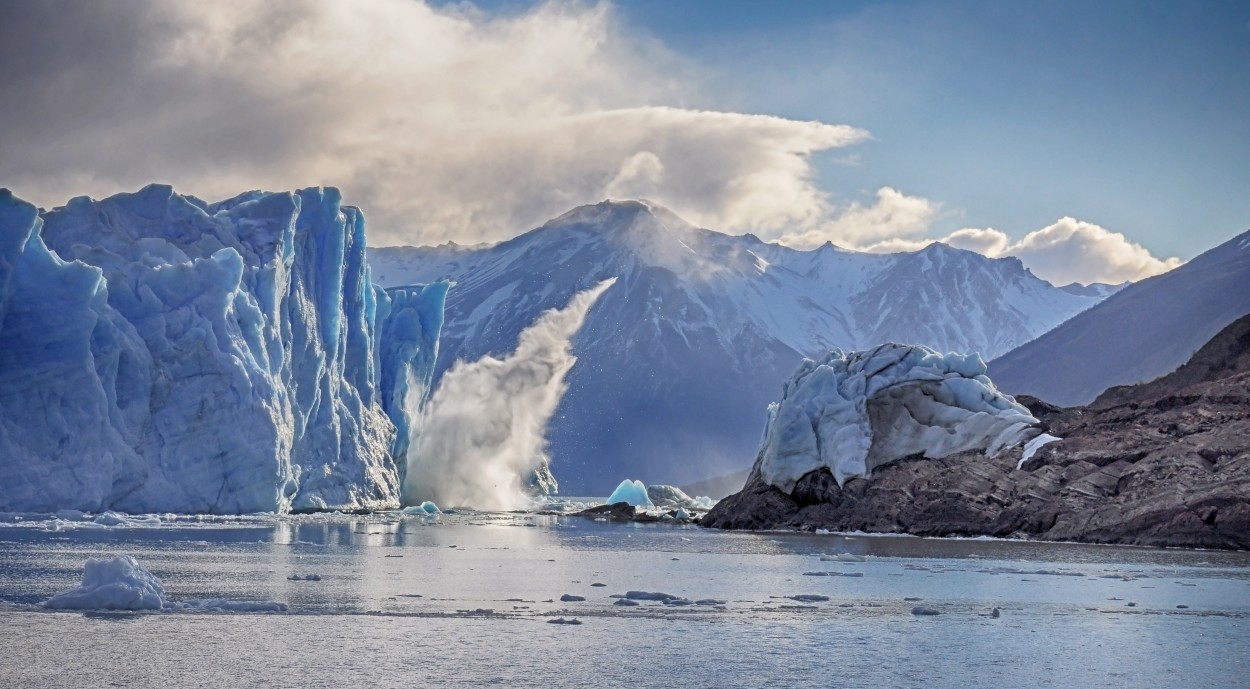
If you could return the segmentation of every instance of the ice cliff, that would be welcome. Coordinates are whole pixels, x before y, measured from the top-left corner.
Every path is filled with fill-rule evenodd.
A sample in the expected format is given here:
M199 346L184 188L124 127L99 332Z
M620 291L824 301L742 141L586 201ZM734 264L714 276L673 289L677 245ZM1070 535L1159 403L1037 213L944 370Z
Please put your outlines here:
M313 188L291 193L252 192L214 205L175 194L170 187L154 185L97 202L82 196L46 213L0 189L0 511L50 511L60 509L212 513L396 507L402 478L395 460L412 436L406 402L423 400L429 387L441 324L446 283L384 290L372 284L365 256L365 221L359 209L342 205L336 188Z
M971 449L985 450L990 456L1041 434L1040 424L1025 407L998 391L986 375L986 365L977 355L941 354L923 346L886 344L868 350L846 353L836 349L818 361L804 360L784 387L781 401L772 405L755 469L766 483L789 493L803 476L827 467L840 487L849 477L867 477L874 468L911 455L940 458Z

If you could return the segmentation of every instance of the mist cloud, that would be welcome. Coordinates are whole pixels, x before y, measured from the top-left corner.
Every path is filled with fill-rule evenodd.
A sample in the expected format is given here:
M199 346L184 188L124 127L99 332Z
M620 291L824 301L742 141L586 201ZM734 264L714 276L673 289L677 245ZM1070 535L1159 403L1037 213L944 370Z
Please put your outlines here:
M546 428L566 388L564 378L576 361L571 351L571 339L581 327L591 306L615 281L614 277L575 295L564 309L544 311L533 325L521 332L515 352L500 359L488 355L474 362L459 361L447 371L420 416L419 433L408 453L404 495L406 505L431 500L442 505L461 505L490 510L517 509L526 504L521 489L521 477L538 466L544 453Z
M490 16L465 5L434 8L415 0L233 0L221 3L134 0L99 3L45 2L0 5L0 41L5 97L0 103L0 180L25 197L50 207L82 193L101 196L159 181L212 200L253 188L286 189L318 184L336 185L369 215L372 244L503 240L578 205L611 196L646 196L706 226L730 230L772 230L815 222L825 210L825 196L812 182L811 154L861 141L868 134L853 127L693 108L700 100L696 70L656 43L623 35L609 5L552 2L515 16Z

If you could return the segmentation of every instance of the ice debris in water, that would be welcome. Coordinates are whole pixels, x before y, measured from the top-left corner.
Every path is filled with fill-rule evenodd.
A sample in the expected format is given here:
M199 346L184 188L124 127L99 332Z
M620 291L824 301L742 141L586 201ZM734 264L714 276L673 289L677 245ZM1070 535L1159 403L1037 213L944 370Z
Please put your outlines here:
M442 510L432 501L424 501L419 505L406 507L401 511L406 514L429 515L435 515L442 514Z
M625 599L632 600L650 600L663 601L680 599L682 597L662 592L652 592L632 590L624 594Z
M650 498L646 486L640 481L627 479L622 481L607 500L607 504L615 504L624 501L632 506L650 510L657 508Z
M989 456L1037 437L1042 431L1039 421L1026 408L998 390L986 375L986 365L977 354L941 354L924 346L889 344L858 352L833 351L818 361L804 360L783 388L781 401L770 406L765 432L756 466L765 482L790 493L800 478L823 467L830 471L840 487L850 477L868 477L874 468L919 452L931 460L974 449L985 450Z
M165 599L166 592L158 579L132 557L122 554L109 559L91 558L85 563L82 581L79 587L61 592L43 603L45 608L79 610L216 610L238 612L287 611L286 603L267 601L256 602L214 599L178 602Z

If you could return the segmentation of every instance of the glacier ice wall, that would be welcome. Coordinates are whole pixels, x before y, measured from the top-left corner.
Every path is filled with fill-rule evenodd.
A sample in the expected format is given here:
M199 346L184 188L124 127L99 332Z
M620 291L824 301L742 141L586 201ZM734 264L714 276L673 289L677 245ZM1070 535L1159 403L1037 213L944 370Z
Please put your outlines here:
M866 477L876 467L917 453L935 459L978 448L992 455L1041 434L1040 424L1027 409L997 390L985 374L986 366L978 355L941 354L926 347L888 343L868 350L846 353L836 349L819 361L805 360L784 386L781 401L771 406L756 468L763 480L789 494L803 475L826 467L840 486L850 477Z
M175 194L169 186L154 185L97 202L82 196L44 213L0 190L0 510L46 511L60 509L210 513L394 507L398 504L400 477L392 454L405 409L388 403L393 373L428 388L446 286L391 295L372 284L365 256L365 223L360 210L342 205L336 188L314 188L292 193L249 193L215 205Z

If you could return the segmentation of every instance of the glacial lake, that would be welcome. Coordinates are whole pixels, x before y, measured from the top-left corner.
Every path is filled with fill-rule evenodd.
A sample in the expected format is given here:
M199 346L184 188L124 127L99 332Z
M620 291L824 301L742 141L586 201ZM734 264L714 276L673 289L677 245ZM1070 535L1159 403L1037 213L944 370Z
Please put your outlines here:
M35 521L0 524L0 687L617 687L1244 687L1250 685L1250 554L985 540L708 531L695 526L604 523L575 517L465 513L430 519L383 513L366 516L326 515L208 520L183 518L145 526L88 527ZM215 598L286 602L286 613L163 612L125 613L47 611L37 605L59 591L77 586L86 558L129 553L160 579L172 600ZM627 607L615 603L629 591L660 592L705 604L675 605L647 599ZM913 615L919 605L941 614ZM565 593L585 601L560 602Z

